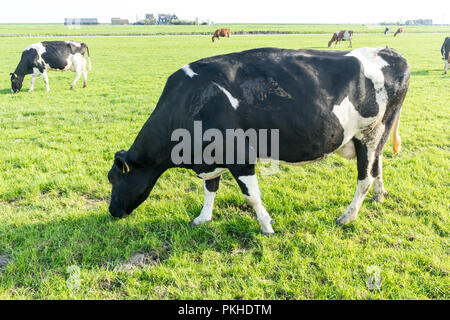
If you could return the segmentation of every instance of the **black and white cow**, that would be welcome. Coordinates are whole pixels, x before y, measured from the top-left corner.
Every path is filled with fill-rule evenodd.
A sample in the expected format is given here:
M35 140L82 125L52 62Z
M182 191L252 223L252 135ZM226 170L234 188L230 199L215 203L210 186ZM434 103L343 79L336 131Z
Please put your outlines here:
M395 154L400 148L398 129L401 107L408 89L410 72L407 61L396 51L386 48L361 48L350 51L291 50L272 48L262 48L203 59L185 66L170 76L155 109L128 151L122 150L115 154L114 163L108 174L112 189L109 211L115 217L126 217L147 198L160 175L169 168L180 167L194 170L204 181L205 203L200 215L193 220L191 224L198 225L211 220L214 198L219 186L220 176L228 169L236 180L249 204L255 209L262 233L273 233L272 220L262 203L254 164L247 162L243 164L235 163L213 162L206 158L195 164L196 157L205 153L208 142L200 141L200 148L193 148L192 161L175 165L172 152L178 143L172 134L181 127L193 134L191 144L199 143L195 138L195 121L201 121L204 133L215 128L226 134L226 130L235 129L279 130L278 160L293 164L300 164L322 159L335 151L347 158L356 157L358 173L356 195L344 214L337 219L337 223L346 224L356 219L358 211L370 187L374 184L374 200L381 202L386 194L382 177L382 150L394 125L393 144ZM245 154L239 156L247 159L249 150L256 150L260 144L245 140ZM267 154L272 155L274 145L270 145ZM227 151L221 156L225 160ZM243 150L236 148L232 152ZM259 153L258 158L265 156Z
M448 65L450 61L450 54L449 56L450 50L450 37L446 37L443 44L441 48L442 59L445 60L444 74L446 74L447 73Z
M25 75L31 74L31 85L29 91L33 91L36 78L42 75L48 93L50 89L48 79L47 71L52 70L65 71L70 70L75 72L76 76L70 88L73 89L82 74L84 79L83 87L87 86L87 72L85 54L87 50L89 62L89 72L91 69L91 63L89 50L86 44L72 41L46 41L33 44L23 50L21 59L15 71L10 74L11 80L11 89L13 93L19 92L22 87Z

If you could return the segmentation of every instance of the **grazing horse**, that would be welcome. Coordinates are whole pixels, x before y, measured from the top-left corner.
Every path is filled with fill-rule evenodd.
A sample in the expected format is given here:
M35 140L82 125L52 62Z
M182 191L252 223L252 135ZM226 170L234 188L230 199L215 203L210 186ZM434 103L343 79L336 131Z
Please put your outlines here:
M398 34L403 33L404 29L401 27L399 28L398 28L394 35L394 37Z
M219 37L226 37L230 38L230 33L231 35L230 29L220 28L221 29L217 29L212 37L212 42L216 41L215 40L216 37L218 41L219 39L220 41Z

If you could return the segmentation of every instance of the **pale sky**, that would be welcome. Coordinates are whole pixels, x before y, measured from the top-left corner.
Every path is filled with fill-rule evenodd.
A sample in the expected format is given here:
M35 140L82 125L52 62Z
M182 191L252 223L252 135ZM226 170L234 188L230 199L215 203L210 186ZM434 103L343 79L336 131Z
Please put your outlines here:
M0 11L0 23L43 23L47 22L56 23L63 23L64 18L98 18L100 23L109 23L112 17L118 17L128 19L132 22L143 18L145 13L174 13L181 19L193 20L197 17L201 20L210 20L216 23L354 23L369 24L385 21L390 22L403 21L411 19L433 19L433 23L440 24L450 24L450 2L445 0L408 1L400 0L310 0L305 1L297 0L119 0L76 0L72 1L50 0L3 0Z

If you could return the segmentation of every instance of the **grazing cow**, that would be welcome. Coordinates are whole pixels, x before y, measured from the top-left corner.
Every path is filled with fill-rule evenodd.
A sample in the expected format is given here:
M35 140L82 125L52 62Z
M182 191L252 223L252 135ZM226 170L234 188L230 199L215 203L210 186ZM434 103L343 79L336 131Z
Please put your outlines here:
M446 74L447 73L448 65L450 61L450 57L449 53L450 51L450 37L446 37L443 44L441 48L442 59L445 60L444 74Z
M390 27L388 25L385 29L384 33L385 35L390 31Z
M246 199L256 212L261 231L265 234L273 233L272 220L262 203L255 171L255 163L248 161L251 152L259 158L271 158L293 164L301 164L322 159L335 152L347 158L356 157L358 174L356 192L353 200L343 215L337 219L337 224L346 224L356 219L358 211L370 187L374 184L373 200L381 202L386 194L382 177L382 150L393 126L393 142L394 154L401 148L398 130L401 107L409 85L409 64L396 50L385 48L361 48L350 51L326 51L261 48L207 58L186 65L169 77L156 107L128 151L122 150L115 154L114 163L108 175L112 188L109 210L113 217L126 217L147 198L159 177L169 168L178 167L192 169L204 182L205 203L201 212L190 224L198 225L211 220L214 198L219 186L220 176L228 169L237 182ZM278 132L268 145L267 136L262 138L241 136L241 148L234 145L233 132L247 133L252 130ZM230 134L233 143L224 150L216 149L213 156L208 142ZM174 161L174 155L180 154L180 130L187 133L182 142L195 147L183 149L183 162ZM235 161L235 155L245 162ZM266 144L268 152L262 152Z
M352 45L353 31L351 30L344 30L342 31L338 31L333 34L332 38L328 43L328 47L330 47L334 41L335 43L335 48L338 43L339 43L339 47L342 40L347 41L349 41L349 47L352 47Z
M91 63L89 50L86 44L72 41L45 41L31 45L23 50L21 59L15 71L10 74L11 80L11 89L13 93L19 92L22 87L25 75L31 74L31 85L29 91L33 91L36 78L42 75L48 93L50 89L47 74L47 70L54 70L65 71L70 70L75 72L76 76L70 88L73 89L82 74L84 79L83 88L87 86L87 74L85 54L87 50L89 61L89 72L91 69Z
M403 33L403 31L404 31L402 27L401 27L399 28L398 28L394 35L394 37L398 34Z
M231 34L230 29L219 28L221 29L217 29L212 37L212 42L216 41L215 40L216 37L218 41L219 40L221 39L218 37L228 37L229 40Z

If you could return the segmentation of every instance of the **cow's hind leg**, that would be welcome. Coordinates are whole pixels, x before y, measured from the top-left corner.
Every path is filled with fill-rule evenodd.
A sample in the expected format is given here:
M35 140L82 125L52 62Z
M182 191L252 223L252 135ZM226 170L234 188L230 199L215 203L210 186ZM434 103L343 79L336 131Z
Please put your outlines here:
M357 166L358 172L357 185L357 189L352 202L346 210L344 214L339 217L336 221L337 224L344 225L356 220L358 212L374 180L374 175L380 178L377 183L376 188L378 192L385 192L382 185L381 172L371 170L375 164L379 168L381 168L381 164L379 155L377 155L377 147L384 129L384 125L379 127L375 128L369 136L364 137L360 140L356 138L353 139L357 158Z
M82 67L83 83L83 88L86 88L87 84L87 77L88 75L86 63L86 60L83 56L82 63Z
M72 84L71 85L70 89L73 90L77 82L81 76L82 74L81 70L76 69L78 70L74 71L76 72L76 76Z
M380 153L376 158L372 167L371 174L374 178L373 191L373 195L372 200L376 202L382 203L384 201L384 197L388 194L384 187L382 175L382 153Z
M199 216L194 219L191 223L191 226L197 226L206 222L211 221L212 217L212 212L214 201L215 196L218 189L219 188L220 176L209 180L204 180L203 184L204 186L204 204L201 212Z
M261 195L257 180L255 173L254 165L249 165L247 166L237 166L233 168L229 168L232 174L238 183L248 203L252 206L256 213L258 222L259 222L261 232L266 235L275 233L272 227L273 221L263 205L261 199Z

